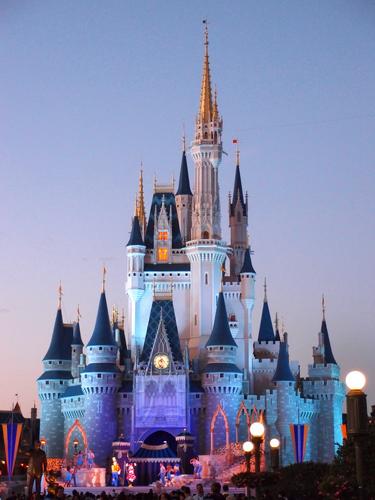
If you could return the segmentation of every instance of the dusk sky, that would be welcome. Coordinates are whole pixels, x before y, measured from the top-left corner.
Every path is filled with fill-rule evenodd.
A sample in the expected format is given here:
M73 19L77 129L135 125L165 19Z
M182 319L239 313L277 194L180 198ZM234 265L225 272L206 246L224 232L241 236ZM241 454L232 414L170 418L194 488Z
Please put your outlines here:
M107 264L107 300L121 309L125 303L125 254L141 160L144 164L147 211L151 202L153 174L161 183L179 175L183 123L190 143L198 107L203 55L202 19L209 18L211 76L218 89L218 104L224 120L224 158L219 170L224 237L228 239L227 196L234 183L234 137L240 138L242 182L249 195L249 229L257 278L254 333L257 337L263 297L263 279L267 276L270 313L278 312L289 334L291 359L299 359L303 376L312 360L312 346L317 344L321 320L321 293L326 294L326 315L334 356L341 366L343 378L350 369L361 369L368 376L368 402L375 404L375 146L375 2L367 0L295 1L152 1L2 0L0 4L0 336L0 409L10 409L17 392L24 415L38 398L36 384L50 340L56 312L58 282L62 280L64 321L73 321L78 302L82 313L81 330L85 343L92 334L100 292L102 265ZM190 180L194 178L193 163L189 157Z

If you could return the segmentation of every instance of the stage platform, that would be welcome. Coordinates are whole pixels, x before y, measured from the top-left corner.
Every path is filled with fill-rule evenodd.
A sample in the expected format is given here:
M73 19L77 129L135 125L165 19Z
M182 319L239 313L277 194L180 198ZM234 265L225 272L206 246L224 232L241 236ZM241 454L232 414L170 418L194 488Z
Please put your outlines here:
M64 488L64 492L68 495L72 493L73 490L77 490L79 492L89 492L95 495L100 495L100 493L104 491L107 494L118 494L123 491L127 494L148 493L151 489L155 492L160 493L155 485L150 485L146 486L122 487L113 488L115 487L74 487ZM246 493L245 488L238 488L230 486L229 489L230 493L235 494L240 494ZM162 487L161 492L169 493L179 488L176 487ZM210 486L205 480L204 489L205 494L207 494L211 491ZM190 487L192 495L196 493L196 484L190 484L186 486ZM203 481L197 480L197 483L203 483Z

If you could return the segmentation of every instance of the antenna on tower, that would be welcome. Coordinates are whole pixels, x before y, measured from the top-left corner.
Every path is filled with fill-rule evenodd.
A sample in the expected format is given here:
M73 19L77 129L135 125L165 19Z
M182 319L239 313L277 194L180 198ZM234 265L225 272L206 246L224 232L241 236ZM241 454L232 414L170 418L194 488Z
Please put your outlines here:
M325 309L326 311L325 304L325 298L323 293L322 296L322 309L323 321L325 321Z
M105 292L105 288L106 278L107 270L105 266L105 264L103 264L102 279L102 290L103 294Z
M63 291L61 280L59 281L58 294L58 309L61 309L62 305L62 301Z
M238 138L233 138L232 143L236 145L236 166L239 166L240 164L240 157L239 142Z

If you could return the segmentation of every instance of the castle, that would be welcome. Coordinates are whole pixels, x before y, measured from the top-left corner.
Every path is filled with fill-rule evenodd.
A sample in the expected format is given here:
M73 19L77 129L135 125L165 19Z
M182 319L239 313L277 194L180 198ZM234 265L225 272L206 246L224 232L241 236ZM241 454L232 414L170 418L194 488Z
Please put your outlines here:
M281 464L286 465L295 461L290 424L308 424L309 429L304 460L332 461L338 443L342 443L341 426L344 391L340 378L340 369L332 352L324 311L317 346L313 348L313 360L306 378L301 377L298 362L289 361L288 336L272 323L265 286L263 307L258 334L253 336L253 312L256 274L252 261L248 232L248 201L242 187L240 163L238 153L233 192L229 199L230 245L222 240L219 170L223 152L222 136L223 120L219 112L216 93L212 92L206 29L200 104L195 126L195 135L190 149L195 171L193 189L190 184L185 147L183 152L178 187L155 183L148 219L145 210L142 172L127 252L126 296L126 321L114 311L110 319L103 285L94 331L85 348L81 338L79 319L73 324L64 324L60 302L49 348L43 359L44 372L38 379L38 390L41 403L41 436L47 444L47 453L50 458L61 458L73 453L74 447L94 449L97 465L103 465L112 453L112 444L122 436L135 456L146 442L150 448L167 443L169 450L181 443L192 445L196 454L213 455L218 448L248 439L250 422L260 418L266 427L264 447L267 456L270 438L278 437L280 441Z

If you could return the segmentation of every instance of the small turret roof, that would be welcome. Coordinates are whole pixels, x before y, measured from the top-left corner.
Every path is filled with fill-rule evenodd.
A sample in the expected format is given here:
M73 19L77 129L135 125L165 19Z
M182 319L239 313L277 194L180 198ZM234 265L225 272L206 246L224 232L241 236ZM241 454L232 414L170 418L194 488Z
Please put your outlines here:
M132 227L130 237L127 246L134 246L132 245L144 246L144 242L142 236L138 217L134 215L132 223Z
M54 327L50 344L49 348L43 360L71 360L71 352L72 330L71 328L65 328L63 321L61 307L57 311Z
M181 166L180 171L179 183L176 195L191 195L192 197L192 194L190 186L188 169L185 150L184 150L182 154Z
M99 304L96 321L93 333L87 345L88 346L100 346L105 345L116 346L116 343L114 339L109 319L107 303L106 298L104 290L101 294Z
M251 259L250 249L248 247L245 252L243 265L241 269L240 274L245 273L256 273L255 269L253 267Z
M337 364L333 354L330 342L327 326L325 318L323 318L321 329L322 335L323 333L324 354L324 360L326 364Z
M78 345L82 346L84 345L81 337L80 326L79 322L77 321L74 325L73 330L73 334L72 345Z
M280 342L280 346L276 370L273 377L272 382L282 381L296 381L291 371L289 363L289 355L288 351L287 344L284 339L284 342Z
M210 336L206 344L206 347L215 346L233 346L238 347L231 333L228 321L227 313L224 298L223 292L220 292L218 298L215 317L213 328Z
M245 208L245 202L243 194L242 184L239 164L237 164L236 168L234 185L233 192L232 207L233 205L234 208L237 203L238 199L239 199L243 208Z
M263 304L262 314L261 319L258 337L258 342L265 341L274 341L275 339L273 327L272 323L268 304L267 299Z

